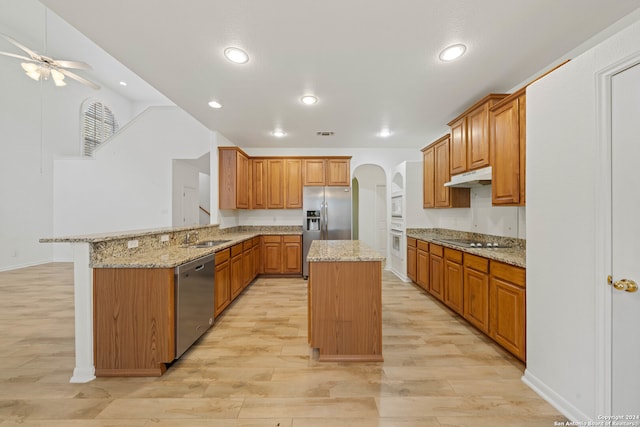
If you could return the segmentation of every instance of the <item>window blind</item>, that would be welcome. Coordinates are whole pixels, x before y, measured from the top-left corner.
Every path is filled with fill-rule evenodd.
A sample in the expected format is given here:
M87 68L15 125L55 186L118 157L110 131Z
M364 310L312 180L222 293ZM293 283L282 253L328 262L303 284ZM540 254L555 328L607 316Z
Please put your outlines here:
M96 148L102 143L113 135L118 129L118 124L111 110L107 106L100 102L94 102L89 105L83 114L83 156L89 157L93 157Z

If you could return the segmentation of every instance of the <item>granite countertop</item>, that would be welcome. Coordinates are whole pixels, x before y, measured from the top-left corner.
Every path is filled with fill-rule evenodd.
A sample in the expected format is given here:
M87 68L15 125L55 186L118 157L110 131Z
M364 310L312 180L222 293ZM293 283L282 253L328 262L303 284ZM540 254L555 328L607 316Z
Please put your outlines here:
M174 246L168 246L164 248L146 249L138 251L133 250L125 256L119 255L115 255L103 258L98 261L92 263L91 268L173 268L185 263L211 254L220 251L258 236L264 233L239 234L225 234L219 238L229 241L216 246L203 248L187 247L182 245Z
M526 268L526 244L523 239L509 238L505 237L481 235L481 234L461 232L453 232L449 230L425 229L407 229L407 237L411 237L417 239L437 244L437 245L454 249L468 253L522 268ZM471 248L463 247L436 240L443 238L467 238L476 239L481 242L494 241L510 246L509 248Z
M357 240L314 240L310 247L307 258L307 262L335 262L358 261L384 261L386 258L361 241Z

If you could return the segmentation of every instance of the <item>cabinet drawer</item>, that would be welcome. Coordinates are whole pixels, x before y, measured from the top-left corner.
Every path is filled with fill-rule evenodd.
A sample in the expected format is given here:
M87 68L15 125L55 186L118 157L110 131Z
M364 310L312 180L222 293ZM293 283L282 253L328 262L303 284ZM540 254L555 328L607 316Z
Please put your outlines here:
M231 256L233 257L237 256L241 254L243 250L243 246L242 242L231 247Z
M223 250L222 250L215 253L215 264L218 265L228 260L230 256L230 249L228 248Z
M513 266L496 261L490 261L490 272L491 276L507 281L513 284L521 287L525 287L526 277L526 270L515 266Z
M417 243L417 240L415 238L407 237L407 246L414 247L416 247Z
M281 236L277 235L263 235L262 238L264 243L279 243L282 241Z
M443 247L432 243L430 243L429 246L429 252L433 255L440 257L443 257Z
M286 243L299 243L300 241L301 236L295 235L284 235L283 237L283 241Z
M247 240L242 243L243 248L243 252L244 251L251 249L253 245L253 239L248 239L250 240Z
M483 273L488 273L489 269L489 259L465 253L464 256L464 263L465 267L467 267Z
M463 256L461 251L456 250L448 248L444 248L444 257L448 260L449 260L458 264L462 264L462 260Z
M421 250L425 252L429 252L429 243L421 240L418 240L417 242L417 246L419 250Z

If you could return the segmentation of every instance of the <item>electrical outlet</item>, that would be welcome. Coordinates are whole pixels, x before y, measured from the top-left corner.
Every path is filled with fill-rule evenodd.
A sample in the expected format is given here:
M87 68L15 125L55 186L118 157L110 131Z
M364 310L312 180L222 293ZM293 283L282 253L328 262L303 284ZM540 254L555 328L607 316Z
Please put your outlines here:
M129 240L128 243L128 248L131 249L133 248L137 248L139 243L138 240Z
M164 234L160 236L160 241L163 242L167 242L171 239L170 238L168 234Z

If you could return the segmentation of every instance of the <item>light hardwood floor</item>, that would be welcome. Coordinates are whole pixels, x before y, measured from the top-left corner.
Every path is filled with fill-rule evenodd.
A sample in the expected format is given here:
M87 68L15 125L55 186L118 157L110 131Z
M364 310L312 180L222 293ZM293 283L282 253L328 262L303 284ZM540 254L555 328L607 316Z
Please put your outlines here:
M318 363L306 343L306 280L259 278L217 320L214 327L160 378L99 378L87 384L69 384L74 364L72 264L57 263L0 273L0 426L146 426L222 426L316 427L321 426L384 427L504 426L553 426L555 421L567 420L520 381L524 366L414 285L403 283L388 272L383 275L383 363Z

